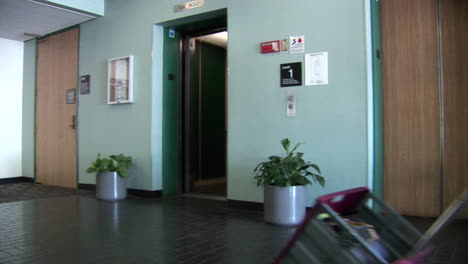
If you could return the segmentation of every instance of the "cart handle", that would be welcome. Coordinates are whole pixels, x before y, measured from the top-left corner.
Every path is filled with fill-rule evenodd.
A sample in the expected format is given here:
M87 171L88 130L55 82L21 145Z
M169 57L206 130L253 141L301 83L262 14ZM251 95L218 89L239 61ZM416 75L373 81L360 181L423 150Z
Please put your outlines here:
M317 204L327 205L331 207L335 211L338 213L342 213L348 211L349 209L356 208L362 200L366 198L369 193L369 189L366 187L361 187L342 191L333 193L326 195L317 198Z

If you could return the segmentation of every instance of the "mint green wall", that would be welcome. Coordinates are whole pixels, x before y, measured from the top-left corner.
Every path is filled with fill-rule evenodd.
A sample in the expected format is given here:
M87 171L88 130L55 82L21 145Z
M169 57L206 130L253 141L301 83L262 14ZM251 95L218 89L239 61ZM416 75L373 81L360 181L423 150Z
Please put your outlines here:
M157 74L152 80L152 70L160 73L162 60L157 64L152 65L153 30L162 36L162 31L155 24L193 14L215 10L225 7L227 1L220 1L206 2L205 7L177 14L173 13L173 1L146 1L142 0L134 1L115 0L106 2L106 16L82 24L80 30L80 75L91 74L91 95L79 95L78 119L79 183L95 183L94 176L84 172L99 151L105 154L120 152L133 156L136 165L132 176L129 180L129 187L148 190L158 190L162 189L161 162L162 122L161 113L162 101L158 96L162 95L162 74ZM106 85L107 59L134 54L134 103L123 105L106 105ZM154 50L155 59L159 59L157 52L158 46ZM161 43L161 38L157 38L153 44Z
M22 175L28 177L35 177L34 165L35 157L34 131L35 125L35 87L36 65L36 40L35 39L24 42L23 75L23 99L22 103L23 107L22 122Z
M88 166L99 152L105 155L116 153L122 153L133 157L135 165L129 180L129 188L152 190L150 139L151 140L151 45L151 23L140 18L139 9L124 6L128 1L117 1L124 4L108 4L106 16L81 25L80 30L79 75L91 74L91 93L87 95L80 95L78 107L78 139L79 183L95 183L95 176L85 172ZM109 105L106 103L107 89L106 91L107 60L128 55L134 55L134 104Z
M137 165L128 187L149 190L161 189L162 95L162 27L154 25L167 21L223 8L228 10L229 49L228 56L228 199L262 201L262 190L255 187L252 171L256 164L272 154L282 154L279 142L283 137L289 137L293 141L307 143L301 148L306 158L319 164L328 182L325 190L313 185L310 192L309 201L318 195L347 188L367 185L367 96L365 15L364 0L339 0L258 1L239 0L231 1L206 1L205 7L175 14L173 10L174 1L133 1L115 0L106 2L106 16L82 24L80 32L80 75L91 74L91 94L79 96L78 119L79 183L94 183L94 176L84 173L87 167L98 152L105 154L120 152L133 156ZM285 117L286 90L279 87L279 63L303 61L303 54L259 54L259 42L285 38L293 35L306 35L306 52L329 51L329 85L297 88L297 116L292 118ZM106 105L106 87L107 59L128 55L135 55L134 78L134 104Z
M162 163L163 159L162 155L163 149L162 145L163 133L162 125L163 123L163 88L162 71L163 73L162 62L163 46L164 40L162 36L165 28L153 25L153 48L152 55L153 61L158 60L162 63L152 63L152 81L151 85L152 89L151 126L151 154L152 158L151 165L151 176L153 181L152 188L156 190L160 190L163 188L162 183L162 175L163 167ZM161 36L156 38L155 36Z
M377 51L381 52L380 11L380 2L370 0L372 11L372 53L373 54L372 61L373 77L374 75L373 84L373 111L374 115L373 119L374 123L374 156L373 154L374 162L374 172L373 192L379 197L383 198L383 102L382 79L382 63L381 59L376 57Z
M46 1L64 6L66 6L85 11L91 13L103 16L104 15L105 5L105 0L46 0Z
M310 188L309 202L318 195L367 184L367 102L365 22L364 1L333 0L329 1L308 0L287 2L281 1L259 1L237 0L231 3L228 13L229 41L228 58L229 66L228 89L228 198L233 199L255 201L262 201L263 197L261 190L257 189L252 180L252 171L256 164L272 154L281 154L280 140L287 136L294 142L306 142L300 150L305 153L305 158L319 164L327 181L326 189L321 189L318 185ZM306 53L325 51L329 51L329 86L310 86L297 88L297 117L287 118L285 112L286 90L279 87L279 63L304 61L303 54L259 54L259 42L285 38L291 35L305 35Z

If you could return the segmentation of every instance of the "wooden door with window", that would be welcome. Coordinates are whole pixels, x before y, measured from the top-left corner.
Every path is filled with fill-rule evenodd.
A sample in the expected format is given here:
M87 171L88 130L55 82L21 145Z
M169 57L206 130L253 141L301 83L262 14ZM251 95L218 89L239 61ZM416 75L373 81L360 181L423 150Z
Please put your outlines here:
M78 47L79 29L75 28L68 31L53 35L44 39L38 40L37 49L36 117L36 182L51 185L76 188L77 184L76 171L77 171L76 156L76 97L78 61Z

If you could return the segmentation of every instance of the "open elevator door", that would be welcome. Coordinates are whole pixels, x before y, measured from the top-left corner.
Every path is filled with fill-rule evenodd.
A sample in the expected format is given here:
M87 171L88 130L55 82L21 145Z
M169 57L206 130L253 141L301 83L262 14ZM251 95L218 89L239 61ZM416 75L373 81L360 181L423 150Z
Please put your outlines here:
M226 148L227 143L226 100L226 69L227 35L225 28L214 28L216 29L205 30L184 35L182 48L183 68L183 75L181 123L182 141L182 158L184 162L183 177L183 189L185 193L218 196L226 196Z
M227 13L225 9L165 22L159 25L164 26L163 49L163 83L162 154L162 182L164 195L171 195L179 193L199 193L201 183L221 182L221 192L207 194L222 196L226 196L226 126L226 47L221 49L202 39L204 35L221 32L227 30ZM222 63L210 64L211 59L203 59L206 53L213 53L222 54ZM205 82L220 78L223 85L217 85L218 89L208 88L203 89ZM190 49L190 41L194 45ZM202 65L198 64L201 57ZM202 93L198 87L202 87ZM215 50L219 52L209 52Z

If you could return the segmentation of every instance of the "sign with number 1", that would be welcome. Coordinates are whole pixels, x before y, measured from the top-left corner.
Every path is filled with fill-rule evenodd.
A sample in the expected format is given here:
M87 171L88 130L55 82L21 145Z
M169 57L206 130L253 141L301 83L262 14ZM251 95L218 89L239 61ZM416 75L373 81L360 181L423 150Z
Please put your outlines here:
M280 69L281 75L280 73L281 81L281 87L297 86L301 86L302 84L302 63L300 62L296 62L294 63L290 63L282 64L280 65Z

